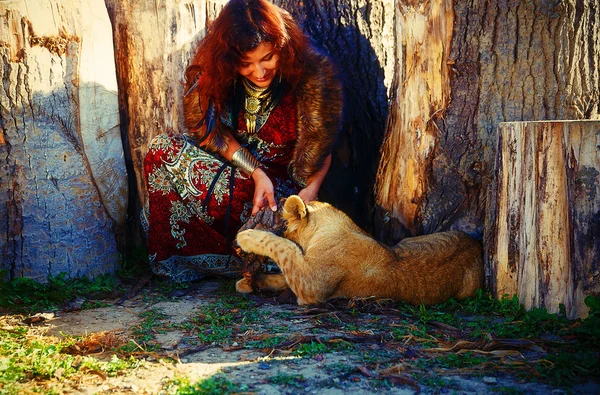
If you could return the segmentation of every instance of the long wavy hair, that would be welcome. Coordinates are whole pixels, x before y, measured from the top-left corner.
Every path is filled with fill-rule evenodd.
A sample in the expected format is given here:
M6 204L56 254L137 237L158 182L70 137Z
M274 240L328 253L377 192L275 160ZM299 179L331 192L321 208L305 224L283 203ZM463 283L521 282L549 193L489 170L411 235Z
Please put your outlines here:
M186 124L191 130L201 119L203 110L206 110L207 99L213 102L219 110L231 96L233 91L233 84L237 76L243 54L253 50L262 42L271 43L279 54L278 72L293 89L300 82L311 56L308 45L308 40L288 12L266 0L230 0L221 11L218 16L208 27L206 35L200 43L197 51L190 65L186 70L186 94L197 93L197 100L184 100ZM200 74L202 78L202 84L197 83Z

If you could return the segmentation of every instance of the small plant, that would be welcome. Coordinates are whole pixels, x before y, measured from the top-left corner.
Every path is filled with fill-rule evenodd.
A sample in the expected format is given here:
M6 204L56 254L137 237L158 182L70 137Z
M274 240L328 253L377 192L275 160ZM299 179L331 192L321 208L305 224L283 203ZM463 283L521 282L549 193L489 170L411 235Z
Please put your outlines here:
M424 324L425 324L429 321L433 320L433 316L432 312L428 311L426 307L422 304L419 306L418 317L419 321Z
M463 368L472 367L486 362L487 358L478 355L471 352L467 352L463 354L455 353L448 353L440 357L435 360L436 364L442 367L447 368Z
M572 330L572 333L580 335L589 340L596 341L600 338L600 295L596 296L590 295L584 299L586 306L590 309L588 315L585 320L581 321L580 325L575 326Z
M441 377L421 377L423 378L418 378L419 383L424 384L424 385L438 389L447 388L451 388L455 385L453 383L445 378Z
M280 385L288 386L298 388L304 388L304 385L305 379L303 375L292 374L278 373L278 374L269 378L268 381L273 384Z
M312 341L309 343L302 343L294 352L295 355L302 357L310 357L325 353L328 351L327 347L325 344Z
M208 378L197 382L191 385L187 380L183 379L175 383L177 387L176 395L224 395L233 393L242 390L238 385L230 381L223 374L218 374Z
M165 329L163 321L167 316L158 309L151 309L138 314L143 320L133 328L132 333L134 337L131 341L117 348L115 351L125 354L129 354L138 351L156 351L159 347L155 344L154 337L155 333L165 333Z
M547 356L546 359L537 365L537 369L540 374L549 379L552 384L557 385L567 385L575 383L582 377L600 377L600 366L599 353L586 350L579 350L575 352L561 352Z
M68 354L69 350L78 340L73 337L67 337L61 340L55 338L31 334L29 328L20 326L9 329L0 329L0 393L24 393L37 392L44 386L44 382L55 378L72 377L81 377L88 370L102 371L111 376L115 375L124 370L138 367L142 362L133 358L122 360L114 355L110 361L106 362L87 356L82 358Z
M262 349L267 348L273 348L287 339L288 338L284 336L280 336L276 335L277 336L269 336L263 339L259 340L248 341L245 345L246 348Z
M328 373L336 375L341 375L343 376L349 374L355 370L356 369L352 366L341 362L330 364L326 364L325 369Z
M257 308L255 303L249 300L244 296L236 294L219 295L218 301L202 309L196 317L190 321L198 328L198 338L204 343L215 343L220 344L231 338L235 331L244 332L251 326L259 323L263 321L263 313Z

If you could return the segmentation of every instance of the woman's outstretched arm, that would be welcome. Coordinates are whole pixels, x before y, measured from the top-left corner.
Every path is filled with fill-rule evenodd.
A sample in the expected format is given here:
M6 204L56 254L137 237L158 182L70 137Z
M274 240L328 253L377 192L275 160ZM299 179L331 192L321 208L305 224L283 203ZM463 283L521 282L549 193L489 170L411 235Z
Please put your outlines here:
M258 166L250 175L254 182L255 188L253 202L252 216L265 207L269 207L274 211L278 210L274 195L274 187L272 182L265 172ZM223 130L222 133L227 142L226 150L220 153L224 158L231 162L235 152L242 148L238 141L233 136L229 130Z

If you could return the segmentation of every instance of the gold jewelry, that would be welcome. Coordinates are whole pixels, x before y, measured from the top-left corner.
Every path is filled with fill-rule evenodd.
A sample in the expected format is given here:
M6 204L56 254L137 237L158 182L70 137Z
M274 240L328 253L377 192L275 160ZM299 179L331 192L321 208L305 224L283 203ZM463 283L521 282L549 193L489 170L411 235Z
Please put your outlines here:
M257 159L253 157L247 149L243 147L235 151L231 159L231 163L238 168L248 176L251 176L256 168L260 167L260 163Z
M257 114L258 114L263 112L265 103L267 103L271 93L270 87L261 88L254 85L245 78L241 78L244 85L246 95L245 100L245 112L244 116L248 134L253 134L256 132L256 128Z

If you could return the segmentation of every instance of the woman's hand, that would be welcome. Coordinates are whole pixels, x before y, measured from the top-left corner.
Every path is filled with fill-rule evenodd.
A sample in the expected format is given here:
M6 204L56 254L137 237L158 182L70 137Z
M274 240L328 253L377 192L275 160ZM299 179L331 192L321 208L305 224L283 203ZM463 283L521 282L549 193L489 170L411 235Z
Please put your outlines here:
M322 166L316 173L311 176L307 178L307 186L298 193L298 196L306 203L317 199L317 196L322 183L329 169L331 162L331 153L326 157Z
M272 211L277 211L277 205L275 201L273 183L267 175L261 168L256 168L252 174L252 179L253 179L255 188L254 193L252 215L254 215L267 206L271 208Z
M317 200L317 196L319 189L319 188L316 183L311 183L301 190L298 194L299 197L306 203L308 203L314 200Z

